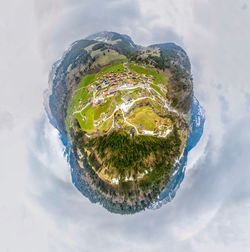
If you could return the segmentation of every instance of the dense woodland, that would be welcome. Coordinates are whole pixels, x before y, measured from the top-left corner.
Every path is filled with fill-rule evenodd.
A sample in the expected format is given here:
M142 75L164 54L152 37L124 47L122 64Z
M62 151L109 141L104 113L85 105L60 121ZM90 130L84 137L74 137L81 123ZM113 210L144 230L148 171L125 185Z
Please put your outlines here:
M88 163L88 161L92 165L96 161L84 158L85 168L99 192L107 196L103 204L112 205L112 209L132 211L138 211L138 209L144 209L157 197L165 185L173 171L173 164L177 156L180 156L180 149L181 141L179 135L178 130L175 126L174 129L166 139L147 136L135 136L132 140L126 132L120 131L114 131L108 135L101 136L91 140L84 148L82 142L87 143L84 132L79 130L74 133L74 151L76 154L76 146L80 147L85 154L85 148L95 148L100 156L106 163L116 167L121 174L129 170L144 166L143 160L152 153L156 156L155 160L153 170L137 183L133 182L121 182L118 188L113 187L101 180ZM124 197L124 203L115 204L111 199L115 197ZM137 202L136 205L130 206L126 204L127 200L131 200ZM141 200L137 201L140 194L145 196L140 196ZM110 153L109 158L107 158L107 152Z
M180 155L180 151L181 141L176 126L173 131L167 138L159 138L152 136L144 136L140 135L130 139L129 134L124 131L114 131L108 135L101 136L90 141L88 148L89 147L94 148L97 152L98 156L102 159L105 166L111 166L116 168L122 178L123 177L130 172L139 172L149 168L147 163L145 161L150 155L153 157L151 163L152 172L145 176L145 182L141 182L141 187L148 189L151 184L158 185L165 177L171 173L173 164L176 157Z

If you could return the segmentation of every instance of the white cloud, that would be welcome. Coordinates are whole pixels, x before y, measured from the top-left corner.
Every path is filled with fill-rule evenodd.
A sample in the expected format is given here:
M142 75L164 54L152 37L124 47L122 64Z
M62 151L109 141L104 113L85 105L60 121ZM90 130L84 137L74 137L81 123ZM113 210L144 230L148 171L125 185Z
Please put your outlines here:
M14 122L14 119L11 113L7 111L0 111L0 130L5 129L11 130L13 126Z
M36 11L32 9L33 2L30 0L23 3L17 1L14 9L11 3L1 3L0 14L1 89L0 96L4 111L9 111L13 118L13 131L1 131L0 221L1 251L127 251L181 251L200 252L213 251L246 252L250 246L249 219L250 190L248 179L250 162L248 152L250 146L249 113L250 76L249 65L250 49L248 45L250 38L249 27L250 21L248 1L221 0L217 1L177 0L134 1L124 0L114 0L104 4L103 1L69 1L63 0L34 2ZM75 189L71 182L69 169L62 155L62 150L55 131L45 120L35 121L41 115L42 105L42 92L47 86L47 72L53 60L57 58L70 43L91 33L100 30L113 30L131 35L137 43L145 44L173 40L184 46L192 61L196 94L207 111L207 123L204 138L192 155L185 179L172 202L155 211L147 211L131 216L122 216L110 214L100 206L92 204Z

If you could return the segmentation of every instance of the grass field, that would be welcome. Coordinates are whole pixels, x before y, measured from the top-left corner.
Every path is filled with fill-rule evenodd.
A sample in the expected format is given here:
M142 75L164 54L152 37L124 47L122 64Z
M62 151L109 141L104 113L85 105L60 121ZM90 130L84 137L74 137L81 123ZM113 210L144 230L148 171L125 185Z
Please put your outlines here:
M105 132L109 130L112 125L113 120L112 116L111 118L107 120L101 125L100 130L100 131Z
M90 75L85 75L87 76L83 77L79 84L79 88L86 87L91 83L95 81L96 75L97 74L88 74Z
M152 88L158 92L162 97L165 97L166 95L161 89L158 85L152 84L151 83L151 88Z
M87 100L93 96L93 93L88 91L87 88L90 84L94 82L96 78L96 74L89 74L82 78L77 89L71 99L68 107L66 120L65 121L66 125L66 129L69 130L72 117L73 114L78 108L79 110L80 100L83 104L88 101Z
M152 131L156 128L157 124L158 121L162 120L152 109L152 108L148 106L143 106L145 107L141 107L134 110L127 120L131 123L138 127L140 127L140 125L142 125L144 126L144 130L148 130Z
M124 94L123 93L125 92L119 91L118 91L115 97L115 101L118 105L119 104L122 102L122 97Z
M124 67L123 63L119 63L121 64L115 64L111 66L104 67L98 74L98 76L100 76L104 74L107 74L112 72L115 73L119 73L124 72Z
M83 103L87 102L88 99L93 96L93 93L88 91L87 88L90 84L94 82L96 78L96 76L95 74L91 74L82 78L82 79L79 84L79 86L75 92L75 93L72 98L69 105L69 110L68 112L69 114L74 112L74 110L78 107L80 100Z
M130 65L129 63L129 68L139 74L144 74L146 75L155 77L154 85L155 84L166 83L167 81L167 79L165 75L161 73L158 73L156 69L150 68L145 68L141 66L137 65L131 63Z
M94 115L92 106L89 106L83 111L75 114L75 116L79 123L82 129L82 130L87 131L92 131L94 128L94 124L93 126L94 120Z
M108 110L110 106L113 99L112 98L108 99L104 104L99 105L96 107L95 107L93 111L94 115L94 120L98 120L99 119L101 114L103 113L107 113Z
M102 52L102 56L101 57L97 57L96 61L94 62L93 66L104 66L113 62L120 61L125 61L128 59L123 55L122 55L117 52L113 50L109 50L109 53L108 50L106 50Z

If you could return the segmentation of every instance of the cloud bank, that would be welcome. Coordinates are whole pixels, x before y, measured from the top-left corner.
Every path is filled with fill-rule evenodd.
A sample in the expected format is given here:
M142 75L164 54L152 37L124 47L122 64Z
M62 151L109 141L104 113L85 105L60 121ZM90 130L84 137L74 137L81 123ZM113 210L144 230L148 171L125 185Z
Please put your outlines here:
M3 91L0 96L4 104L4 113L0 114L0 133L1 137L2 173L0 180L1 196L0 210L1 236L3 240L0 245L1 251L89 251L160 252L170 250L176 252L184 251L191 252L235 252L240 251L247 252L250 245L250 186L248 181L250 177L250 159L249 155L250 141L249 115L250 101L249 40L250 11L248 1L216 0L176 0L134 1L130 0L92 1L47 0L34 2L30 0L21 5L17 3L15 8L6 3L1 9L1 52L4 57L0 64L4 72L0 84ZM132 216L123 216L111 214L98 205L92 204L75 189L71 182L69 168L63 156L63 150L56 131L50 126L42 112L42 92L47 86L47 73L51 65L73 41L102 30L110 30L128 34L141 44L149 44L158 41L173 41L184 47L190 57L193 69L195 92L206 111L207 118L205 132L202 140L190 156L185 178L174 200L157 211L148 210Z

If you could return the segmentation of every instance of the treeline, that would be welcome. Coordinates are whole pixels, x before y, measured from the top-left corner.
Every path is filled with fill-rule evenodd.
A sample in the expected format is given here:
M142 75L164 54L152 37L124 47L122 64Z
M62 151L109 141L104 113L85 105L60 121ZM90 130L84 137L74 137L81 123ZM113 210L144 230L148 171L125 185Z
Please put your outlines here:
M160 56L150 55L146 56L145 58L141 56L142 52L139 52L135 54L131 57L131 60L136 62L154 66L154 67L164 71L164 70L169 69L171 72L175 81L179 81L183 79L185 79L189 77L189 75L185 69L178 64L178 57L175 52L167 49L162 49L160 52Z

